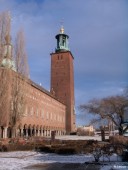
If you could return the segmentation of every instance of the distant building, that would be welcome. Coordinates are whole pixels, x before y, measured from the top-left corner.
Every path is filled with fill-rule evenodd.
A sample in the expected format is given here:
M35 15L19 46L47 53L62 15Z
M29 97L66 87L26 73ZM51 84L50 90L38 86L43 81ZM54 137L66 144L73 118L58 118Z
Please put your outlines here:
M7 101L8 108L7 112L8 118L5 122L0 122L0 138L14 137L19 136L50 136L52 131L56 131L56 135L60 135L69 134L74 131L76 127L75 122L75 113L74 106L75 108L74 89L74 75L73 62L74 58L68 46L68 40L69 36L64 33L64 29L65 28L61 27L60 32L56 37L57 41L57 46L54 53L51 53L51 88L50 92L34 82L30 80L25 80L26 86L26 106L25 111L22 117L16 124L15 130L15 134L12 135L12 128L10 125L9 119L10 115L14 108L11 104L11 91L8 95L8 103ZM1 64L0 73L5 69L8 69L14 77L18 74L15 69L13 59L12 61L12 56L7 56L8 54L12 54L12 47L11 43L6 43L8 44L4 44L4 48L6 48L6 54ZM20 81L24 81L20 75L19 77ZM11 86L9 86L10 92L11 90Z
M77 129L77 134L80 135L94 135L95 130L93 126L91 125L89 126L78 126Z

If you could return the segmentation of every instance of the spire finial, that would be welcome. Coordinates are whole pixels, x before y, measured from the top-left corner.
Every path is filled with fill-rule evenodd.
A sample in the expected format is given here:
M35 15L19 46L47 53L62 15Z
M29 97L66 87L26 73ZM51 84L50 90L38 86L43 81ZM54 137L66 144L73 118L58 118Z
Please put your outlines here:
M60 21L61 25L60 32L62 35L64 33L63 20Z

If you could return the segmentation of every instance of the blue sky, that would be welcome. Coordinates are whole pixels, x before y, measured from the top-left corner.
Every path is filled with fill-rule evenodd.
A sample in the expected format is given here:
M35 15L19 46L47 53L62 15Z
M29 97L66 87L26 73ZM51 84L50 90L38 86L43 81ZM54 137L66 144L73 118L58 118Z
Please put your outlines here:
M26 46L30 70L30 78L37 83L41 83L43 87L49 90L50 88L50 53L55 51L56 44L55 35L58 34L60 26L60 22L63 18L65 31L69 36L69 44L71 51L74 56L75 87L75 93L77 117L77 124L85 124L89 122L89 117L86 116L77 109L79 105L84 103L93 98L100 98L117 94L121 94L123 90L128 84L128 0L0 0L0 11L9 10L12 16L12 41L20 27L24 29L26 40Z

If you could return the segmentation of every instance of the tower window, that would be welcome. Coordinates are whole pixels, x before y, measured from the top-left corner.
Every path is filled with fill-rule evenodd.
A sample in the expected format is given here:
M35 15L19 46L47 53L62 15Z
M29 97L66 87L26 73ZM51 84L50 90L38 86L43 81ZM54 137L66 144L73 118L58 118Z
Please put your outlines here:
M61 55L61 59L63 59L63 55Z
M59 54L58 56L58 61L59 59Z
M62 42L63 46L65 46L65 37L63 37L63 41Z

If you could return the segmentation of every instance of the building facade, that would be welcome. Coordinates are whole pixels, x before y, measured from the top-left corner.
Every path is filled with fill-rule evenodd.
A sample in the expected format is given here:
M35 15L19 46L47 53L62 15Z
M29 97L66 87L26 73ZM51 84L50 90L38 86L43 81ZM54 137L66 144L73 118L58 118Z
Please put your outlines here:
M78 126L77 129L77 134L80 135L86 135L84 136L89 135L89 136L92 135L90 136L94 135L95 130L93 126L91 125L87 126Z
M10 121L10 116L14 111L14 107L11 101L11 92L8 92L7 98L9 98L10 100L8 103L8 109L6 112L7 117L4 123L0 122L0 138L14 137L19 136L51 136L51 132L54 131L56 132L56 135L61 135L68 134L71 132L75 131L75 117L74 104L75 106L74 97L74 84L73 57L68 47L68 35L64 34L64 30L61 26L60 33L56 36L57 42L57 47L54 53L51 54L51 88L50 92L45 89L39 85L28 79L25 79L20 76L18 78L20 82L24 82L25 90L25 106L24 111L20 119L16 119L15 127L12 128ZM17 74L14 64L10 55L12 54L10 42L9 42L4 45L4 48L6 45L6 53L2 62L0 73L4 70L8 70L13 77L17 77L18 72Z

